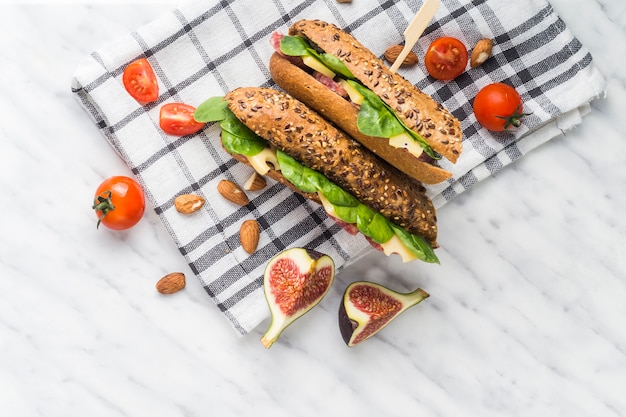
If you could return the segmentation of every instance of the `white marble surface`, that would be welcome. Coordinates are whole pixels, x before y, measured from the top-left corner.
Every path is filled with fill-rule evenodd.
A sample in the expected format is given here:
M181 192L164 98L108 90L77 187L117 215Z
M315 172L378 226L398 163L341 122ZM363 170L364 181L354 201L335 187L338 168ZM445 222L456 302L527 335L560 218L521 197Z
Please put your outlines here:
M615 417L626 415L626 270L625 251L626 117L626 7L622 0L552 0L553 6L594 56L596 65L608 79L608 97L593 103L593 110L580 127L546 144L440 210L440 268L429 268L372 255L339 275L337 283L322 304L290 328L269 351L258 342L264 327L245 337L237 337L195 279L152 210L129 232L97 231L90 207L93 190L105 176L131 173L103 139L70 92L70 78L79 60L103 43L159 16L177 5L173 1L45 3L0 2L0 204L0 416L249 416L253 415L352 416L358 415ZM391 283L398 291L420 286L432 294L426 302L404 314L377 337L351 350L342 343L336 323L336 307L344 287L356 278ZM153 289L158 277L177 270L189 276L186 290L163 298Z

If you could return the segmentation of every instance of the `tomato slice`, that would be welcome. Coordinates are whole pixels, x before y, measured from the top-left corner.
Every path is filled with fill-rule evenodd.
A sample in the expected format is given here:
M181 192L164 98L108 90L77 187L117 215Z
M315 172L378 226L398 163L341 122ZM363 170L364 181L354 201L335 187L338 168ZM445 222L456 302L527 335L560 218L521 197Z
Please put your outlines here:
M163 131L171 135L182 136L194 133L202 129L205 123L197 122L194 118L195 107L182 103L167 103L160 108L160 126Z
M468 53L464 44L459 40L453 37L441 37L434 40L429 47L425 55L425 65L429 74L436 79L444 81L451 80L455 78L464 72L466 68L468 60Z
M142 103L149 103L157 100L158 96L158 87L157 78L148 60L144 58L141 58L129 64L125 69L123 73L123 84L127 92L138 101Z

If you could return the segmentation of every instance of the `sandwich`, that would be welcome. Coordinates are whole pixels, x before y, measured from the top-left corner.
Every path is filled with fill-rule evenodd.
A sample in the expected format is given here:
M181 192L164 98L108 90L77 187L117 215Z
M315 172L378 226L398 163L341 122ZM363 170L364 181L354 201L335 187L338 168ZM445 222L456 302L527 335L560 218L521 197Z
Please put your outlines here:
M373 246L389 255L398 253L404 262L418 259L430 263L439 263L434 250L437 246L437 222L435 209L422 184L407 176L390 164L380 158L297 99L284 92L269 88L243 87L231 91L224 96L210 98L197 107L194 116L197 121L206 123L218 122L221 128L221 146L237 160L253 167L259 174L267 176L285 185L305 197L322 205L327 214L350 232L363 234Z
M425 184L437 184L453 176L450 172L440 166L438 161L443 158L455 164L462 151L462 133L460 122L443 106L399 74L391 72L384 62L351 35L332 24L317 20L301 20L290 26L288 36L275 32L270 39L275 51L270 60L270 73L275 83L284 90L316 111L370 150L411 177Z

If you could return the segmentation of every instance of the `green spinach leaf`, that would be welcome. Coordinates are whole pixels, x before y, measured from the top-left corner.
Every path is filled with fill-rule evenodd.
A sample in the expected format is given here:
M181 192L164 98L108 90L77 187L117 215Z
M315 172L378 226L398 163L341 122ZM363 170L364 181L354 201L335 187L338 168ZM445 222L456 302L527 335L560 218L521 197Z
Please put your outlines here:
M219 122L222 129L222 142L225 148L231 153L240 154L247 156L253 156L261 152L267 145L266 141L258 136L241 122L233 113L227 110L224 118Z
M394 234L394 230L391 228L390 223L386 218L379 213L377 213L364 205L358 206L357 215L357 226L360 232L369 237L375 242L381 244L390 240Z
M303 38L298 36L284 36L280 42L280 49L285 55L302 57L303 56L312 56L335 73L352 80L355 77L340 59L333 55L325 53L319 53L309 45L307 41Z
M323 53L319 55L319 56L322 63L332 71L337 74L344 78L349 79L354 79L355 77L342 61L337 57L333 55L327 53Z
M422 237L409 233L404 229L390 223L390 225L393 229L395 233L405 246L418 258L426 262L439 264L440 263L438 258L430 244Z
M325 184L322 184L321 190L325 198L331 203L335 206L348 207L357 207L360 203L358 199L337 185L330 181L326 181Z
M311 49L308 43L302 38L298 36L283 36L280 41L280 49L285 55L294 56L302 56L311 55L310 51Z
M194 118L196 121L206 123L220 121L227 117L226 113L228 113L227 102L225 101L223 96L216 96L208 99L199 105L194 112Z
M347 81L362 94L364 98L357 119L357 126L361 132L367 135L378 137L388 138L406 132L421 145L425 153L435 160L441 159L441 155L434 151L426 141L417 133L410 129L402 122L388 105L383 102L381 98L369 89L358 82L351 80Z

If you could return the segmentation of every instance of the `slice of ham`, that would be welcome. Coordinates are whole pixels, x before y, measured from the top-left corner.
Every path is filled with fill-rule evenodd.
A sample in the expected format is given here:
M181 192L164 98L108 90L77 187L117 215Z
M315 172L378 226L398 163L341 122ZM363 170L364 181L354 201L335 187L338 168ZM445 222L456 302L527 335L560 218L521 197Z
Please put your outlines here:
M317 72L313 73L317 81L324 85L332 91L344 98L349 98L348 94L344 88L338 83L329 77Z

